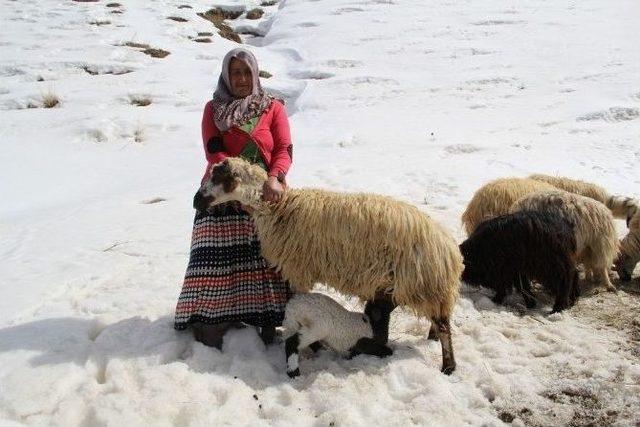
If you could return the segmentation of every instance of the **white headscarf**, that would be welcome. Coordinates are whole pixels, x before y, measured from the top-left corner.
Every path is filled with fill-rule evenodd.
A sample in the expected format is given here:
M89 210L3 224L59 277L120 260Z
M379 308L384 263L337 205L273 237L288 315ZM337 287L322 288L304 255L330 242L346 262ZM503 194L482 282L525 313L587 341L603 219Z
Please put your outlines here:
M251 119L262 114L270 105L274 98L262 89L259 78L259 71L256 58L250 51L242 48L236 48L227 53L223 60L221 73L218 82L217 87L213 95L213 102L214 122L219 131L227 131L233 126L241 126L247 123ZM252 93L244 98L237 98L232 95L229 77L229 66L232 59L234 58L243 62L251 69L252 77Z

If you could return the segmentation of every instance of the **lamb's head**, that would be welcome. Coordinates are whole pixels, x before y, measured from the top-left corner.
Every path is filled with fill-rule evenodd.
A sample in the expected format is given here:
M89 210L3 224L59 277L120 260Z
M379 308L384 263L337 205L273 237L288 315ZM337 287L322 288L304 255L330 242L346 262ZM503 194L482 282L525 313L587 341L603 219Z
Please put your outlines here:
M359 337L354 346L350 348L349 357L353 357L359 354L364 354L373 355L379 357L385 357L393 354L393 350L384 343L374 337L374 326L367 314L357 313L352 313L354 320L352 333L355 333Z
M217 205L232 201L236 201L255 208L260 204L263 184L267 178L267 173L258 166L251 164L242 158L227 158L223 162L213 165L208 178L203 183L194 197L193 203L195 210L205 211Z

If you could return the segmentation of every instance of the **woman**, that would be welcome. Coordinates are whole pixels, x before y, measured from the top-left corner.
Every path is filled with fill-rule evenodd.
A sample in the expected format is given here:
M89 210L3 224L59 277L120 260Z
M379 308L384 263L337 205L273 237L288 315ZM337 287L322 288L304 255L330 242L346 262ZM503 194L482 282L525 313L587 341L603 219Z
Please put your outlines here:
M174 328L181 330L191 326L196 339L206 345L221 348L224 333L230 328L240 326L244 323L260 327L262 339L267 343L272 342L276 327L282 323L286 303L289 296L289 288L277 272L270 268L262 256L252 220L242 207L233 202L221 206L211 213L197 211L194 224L190 258L181 293L177 304ZM212 165L230 156L240 156L263 167L269 174L263 188L263 199L278 202L284 190L286 174L292 162L292 150L288 121L283 104L265 92L261 87L257 62L252 53L241 48L230 51L224 58L221 73L213 99L206 104L202 122L202 135L208 165L203 181L207 178Z

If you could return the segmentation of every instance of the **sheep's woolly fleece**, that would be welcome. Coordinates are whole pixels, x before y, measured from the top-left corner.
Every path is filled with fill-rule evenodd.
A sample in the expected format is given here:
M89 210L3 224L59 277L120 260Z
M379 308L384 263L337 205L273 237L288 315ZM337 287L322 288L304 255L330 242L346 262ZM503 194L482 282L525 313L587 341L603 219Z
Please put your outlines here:
M577 248L577 261L584 264L586 269L596 274L610 290L614 289L608 277L609 268L617 257L619 244L611 212L602 203L590 198L560 190L539 192L527 195L515 202L511 208L511 212L522 210L537 210L557 213L571 222L574 226Z

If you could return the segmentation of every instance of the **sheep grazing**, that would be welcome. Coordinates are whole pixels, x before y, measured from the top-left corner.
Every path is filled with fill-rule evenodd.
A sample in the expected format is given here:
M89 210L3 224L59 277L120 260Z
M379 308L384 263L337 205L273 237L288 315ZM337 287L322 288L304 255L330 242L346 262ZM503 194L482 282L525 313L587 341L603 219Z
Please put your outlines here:
M584 264L587 276L600 283L609 291L616 291L609 278L608 272L618 253L618 245L617 235L611 212L601 203L589 198L564 191L556 190L557 191L539 192L525 196L517 201L511 208L512 213L519 210L536 210L554 213L565 218L573 224L577 247L577 261Z
M414 206L386 197L368 194L345 194L320 190L288 189L278 203L269 203L261 200L262 186L267 174L258 167L238 158L228 158L224 162L214 165L209 179L205 181L194 199L194 208L201 210L230 201L237 201L250 208L264 257L278 269L296 291L309 292L317 282L324 283L345 294L356 296L366 301L365 312L371 320L375 340L383 344L387 343L389 315L396 305L403 305L432 321L430 337L439 337L442 349L442 373L449 374L455 370L455 366L450 327L450 317L459 292L459 278L463 268L461 255L454 240L443 228Z
M530 179L547 183L559 189L572 193L580 195L599 201L612 211L613 217L629 220L638 208L638 201L628 197L618 196L611 195L606 189L595 184L579 180L576 180L564 177L558 177L541 174L534 174L529 176Z
M390 356L393 352L389 347L373 339L373 330L368 316L362 313L349 311L333 299L323 294L315 293L295 294L287 303L283 325L285 329L285 347L287 363L287 373L291 378L300 375L298 363L299 351L317 342L334 350L344 356L352 357L358 354L368 354L380 357Z
M629 197L612 195L605 189L597 185L583 181L570 179L565 177L557 177L538 174L529 176L531 179L546 182L560 189L594 199L606 205L611 211L615 218L625 219L629 232L620 243L620 254L615 263L615 268L622 280L631 280L631 275L636 265L640 260L640 201Z
M524 178L503 178L489 182L476 191L462 216L463 225L468 236L470 236L479 224L486 220L508 213L510 208L517 200L526 195L538 191L548 191L557 189L550 184L535 180Z
M463 256L465 269L462 275L462 280L473 286L482 286L493 289L496 293L493 299L495 303L501 304L505 296L515 289L519 290L524 298L527 308L533 308L537 304L531 293L531 281L534 280L542 284L544 288L556 297L552 312L558 312L573 305L579 295L578 274L575 261L577 245L572 223L554 212L521 211L496 217L480 224L468 239L459 246Z

